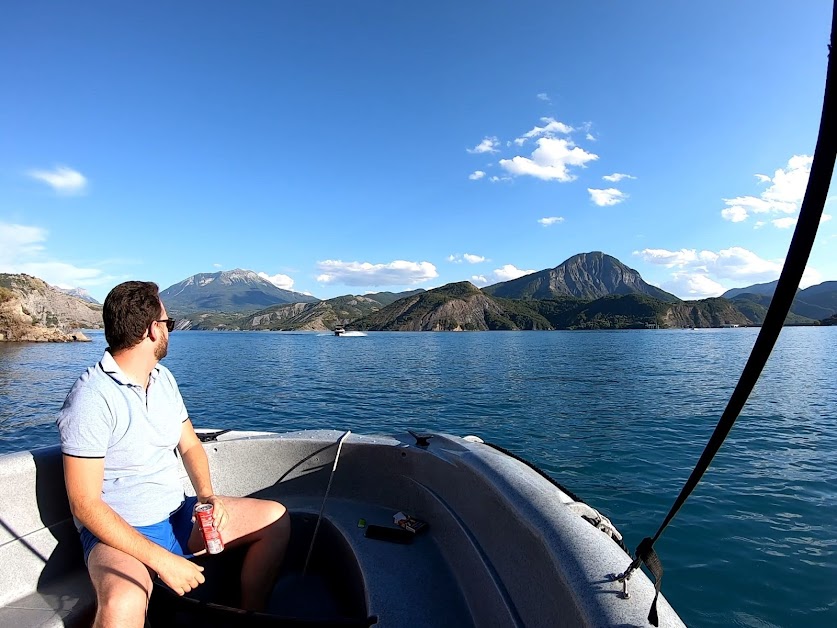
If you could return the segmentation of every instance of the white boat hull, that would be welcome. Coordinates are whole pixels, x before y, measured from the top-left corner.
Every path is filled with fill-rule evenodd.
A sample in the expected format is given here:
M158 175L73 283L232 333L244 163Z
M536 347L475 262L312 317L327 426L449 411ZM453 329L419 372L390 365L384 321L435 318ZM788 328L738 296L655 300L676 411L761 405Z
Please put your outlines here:
M333 615L381 626L597 626L644 625L655 592L645 574L636 572L630 582L630 599L621 599L622 586L607 577L625 570L631 559L609 536L582 518L572 498L526 465L486 445L437 434L426 447L417 446L413 436L350 436L343 446L316 544L313 577L300 584L298 555L306 551L332 468L340 431L307 431L285 434L228 432L205 444L217 493L278 499L289 507L294 525L293 550L273 597L272 614L328 621ZM53 448L0 457L0 561L4 566L0 583L0 626L84 625L92 611L93 599L64 493L60 451ZM407 546L367 538L358 521L393 527L392 515L401 510L428 522L428 529ZM213 595L212 580L230 582L228 566L215 577L208 562L207 584L195 591L196 599ZM684 625L661 595L658 605L661 626ZM322 580L332 572L346 575L334 583ZM305 610L306 586L312 608ZM234 600L203 599L234 605ZM184 487L190 489L184 470Z

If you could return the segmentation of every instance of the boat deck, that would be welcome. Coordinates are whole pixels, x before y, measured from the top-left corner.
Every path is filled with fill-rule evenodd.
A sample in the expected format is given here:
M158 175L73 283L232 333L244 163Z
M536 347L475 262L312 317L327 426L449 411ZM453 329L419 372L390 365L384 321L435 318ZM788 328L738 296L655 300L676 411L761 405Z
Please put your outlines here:
M367 538L364 529L357 525L362 518L369 525L393 526L393 510L366 503L342 499L327 501L324 515L349 543L356 558L365 582L370 614L377 616L380 624L388 624L387 618L412 618L413 625L442 625L466 628L473 625L471 615L461 594L461 590L435 539L432 526L416 535L412 543L402 544ZM321 502L297 498L285 500L292 513L309 513L315 522ZM282 605L282 581L275 589L279 609Z
M488 447L439 434L426 446L410 436L351 436L330 482L339 432L312 431L283 434L229 433L205 444L217 494L275 499L288 507L291 517L291 543L267 614L243 616L237 609L241 551L230 548L216 556L202 557L207 581L185 600L158 585L148 614L152 626L161 625L276 625L279 618L291 619L280 625L389 626L498 626L544 628L585 625L643 625L655 590L641 571L632 580L630 601L621 598L621 587L607 576L624 570L631 560L608 536L577 514L571 498L520 462ZM0 471L0 564L4 565L0 595L0 626L88 626L95 603L63 487L61 453L55 447L2 457ZM405 545L366 537L370 524L394 528L393 515L400 510L428 522L428 527ZM306 577L301 575L323 497L331 486ZM660 597L661 626L683 626L670 606ZM183 470L184 488L190 488Z

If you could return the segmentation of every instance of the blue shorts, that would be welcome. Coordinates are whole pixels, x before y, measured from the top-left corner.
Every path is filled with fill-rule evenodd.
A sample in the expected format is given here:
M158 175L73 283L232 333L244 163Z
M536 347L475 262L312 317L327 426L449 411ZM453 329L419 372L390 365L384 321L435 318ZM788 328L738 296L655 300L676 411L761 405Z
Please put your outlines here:
M186 497L181 506L172 513L169 518L155 524L144 526L134 526L134 528L149 540L175 554L189 558L193 557L188 548L188 543L193 527L192 516L197 501L197 497ZM101 541L83 526L80 533L84 554L84 560L87 565L90 551Z

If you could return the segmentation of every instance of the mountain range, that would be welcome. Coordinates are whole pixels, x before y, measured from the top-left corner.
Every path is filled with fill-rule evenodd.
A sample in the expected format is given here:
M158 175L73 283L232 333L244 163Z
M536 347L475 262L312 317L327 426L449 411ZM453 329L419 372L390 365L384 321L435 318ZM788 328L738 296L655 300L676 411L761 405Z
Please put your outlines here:
M304 294L307 300L281 301L277 296L253 294L262 284L252 281L244 291L226 288L238 301L225 309L199 309L208 301L200 296L210 287L218 300L220 287L235 283L206 281L208 277L221 278L225 273L193 276L161 293L168 310L185 312L181 328L204 329L276 330L327 330L339 325L369 330L572 329L644 327L708 327L758 325L764 320L770 297L759 293L769 289L762 286L743 287L732 299L724 298L685 301L644 281L638 272L605 253L591 252L574 255L556 267L480 289L468 282L453 283L439 288L398 293L385 292L362 295L348 295L320 301ZM791 311L785 324L813 324L837 312L836 304L833 309ZM177 292L185 297L184 284L198 297L192 304L184 301L171 306L169 294ZM276 300L267 307L244 309L244 294L254 304ZM827 286L818 299L827 300L837 290ZM249 273L250 280L256 274L238 270L235 274Z
M179 316L201 312L236 312L240 313L277 304L298 303L312 303L320 300L309 295L282 289L250 270L234 269L236 270L196 274L161 291L160 295L169 313Z
M792 314L816 320L825 319L837 313L837 281L828 281L802 290L798 290L790 309ZM765 308L769 307L778 281L768 283L757 284L743 288L730 290L722 296L731 300L741 307L750 307L755 304Z
M362 330L470 330L599 329L744 326L762 324L777 282L758 284L729 291L720 298L685 301L644 281L637 271L601 251L574 255L558 266L480 289L468 282L453 283L433 289L346 295L326 300L280 288L253 271L239 269L194 275L162 291L160 296L180 329L275 330L329 330L339 326ZM0 275L0 340L66 340L71 329L101 326L101 307L86 294L57 289L36 278L23 275ZM799 325L835 324L837 317L837 282L830 281L798 291L785 323Z

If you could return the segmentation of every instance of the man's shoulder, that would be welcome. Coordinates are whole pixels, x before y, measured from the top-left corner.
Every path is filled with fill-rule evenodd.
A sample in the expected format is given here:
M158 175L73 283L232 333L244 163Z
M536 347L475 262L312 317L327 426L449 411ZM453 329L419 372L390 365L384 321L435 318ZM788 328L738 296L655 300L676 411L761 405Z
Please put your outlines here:
M111 378L101 367L101 362L89 367L80 375L71 388L68 394L68 399L72 397L76 399L83 398L94 398L101 399L105 398L112 392L115 387Z
M173 375L169 369L164 365L160 362L158 362L155 367L160 373L173 378Z
M102 368L101 362L97 362L97 363L89 367L79 376L74 385L74 388L89 388L98 386L110 378Z
M159 363L155 367L158 371L158 377L162 379L167 380L171 382L176 385L176 380L174 376L170 370L165 366Z
M96 365L85 370L72 386L65 399L59 412L57 421L59 429L90 417L99 416L110 416L113 403L113 391L109 389L115 388L108 384L109 377Z

